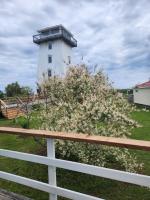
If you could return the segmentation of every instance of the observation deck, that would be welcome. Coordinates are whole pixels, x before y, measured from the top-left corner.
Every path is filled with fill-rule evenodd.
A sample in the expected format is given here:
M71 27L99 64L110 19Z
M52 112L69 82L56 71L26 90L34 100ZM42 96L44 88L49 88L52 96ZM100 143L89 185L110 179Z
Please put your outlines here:
M40 44L44 42L52 41L54 40L61 39L65 42L72 47L77 47L77 41L73 36L66 28L61 25L56 25L58 26L49 27L39 30L38 31L39 34L33 35L33 42L39 45Z

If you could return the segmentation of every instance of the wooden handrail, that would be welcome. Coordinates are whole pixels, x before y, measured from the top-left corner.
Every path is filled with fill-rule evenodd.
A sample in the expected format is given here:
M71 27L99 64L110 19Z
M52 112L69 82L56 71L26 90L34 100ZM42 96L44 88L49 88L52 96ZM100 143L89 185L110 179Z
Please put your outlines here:
M4 127L0 127L0 133L3 134L5 133L17 135L32 136L48 138L60 139L65 140L69 140L73 141L91 143L96 144L100 144L104 145L120 147L134 149L141 150L150 151L150 141L135 140L131 139L117 138L113 137L97 136L93 135L72 133L60 132L49 131L41 130L28 129L16 128Z
M0 103L4 108L8 108L7 107L6 103L2 100L0 98Z

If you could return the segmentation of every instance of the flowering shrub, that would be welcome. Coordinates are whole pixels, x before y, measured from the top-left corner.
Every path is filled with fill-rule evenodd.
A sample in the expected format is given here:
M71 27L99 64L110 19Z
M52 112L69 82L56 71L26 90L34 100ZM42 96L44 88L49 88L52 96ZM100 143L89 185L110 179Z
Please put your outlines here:
M101 71L100 71L94 75L90 74L85 64L80 66L70 67L67 72L65 77L62 78L58 77L50 77L48 81L44 82L42 86L43 91L47 90L48 102L45 110L43 108L39 116L42 122L42 127L39 128L54 131L63 131L81 133L85 133L91 135L97 135L117 137L126 137L130 135L130 129L137 126L138 124L130 118L130 114L135 108L128 104L128 103L111 85L108 80ZM75 159L82 162L103 166L109 166L110 163L118 163L123 170L134 171L140 166L137 162L135 156L131 155L127 149L122 149L100 145L89 144L66 141L58 141L56 143L57 153L63 157Z

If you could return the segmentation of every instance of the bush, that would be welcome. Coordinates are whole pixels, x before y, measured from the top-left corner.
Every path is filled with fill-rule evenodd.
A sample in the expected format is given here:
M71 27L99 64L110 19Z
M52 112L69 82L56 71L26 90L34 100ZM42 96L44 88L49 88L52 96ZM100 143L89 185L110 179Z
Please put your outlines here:
M43 125L39 128L55 131L63 131L89 134L90 135L99 135L117 137L126 137L130 135L130 129L137 126L138 124L130 118L130 114L135 108L128 104L128 103L111 85L108 80L101 71L100 71L94 75L90 74L86 66L83 65L69 68L64 78L56 77L52 77L42 85L43 91L47 90L48 100L48 104L45 109L43 108L39 115L40 120ZM140 166L137 162L135 156L130 154L127 149L121 149L113 147L109 147L98 145L88 144L66 141L57 141L56 148L57 146L57 154L65 158L77 159L82 162L88 163L101 166L108 166L110 162L116 162L120 164L121 168L131 171L135 171Z
M29 128L29 124L27 119L25 119L27 118L22 116L15 119L15 124L23 128L28 129Z
M36 105L32 105L32 109L36 111L39 111L42 107L42 105L40 104L34 104Z

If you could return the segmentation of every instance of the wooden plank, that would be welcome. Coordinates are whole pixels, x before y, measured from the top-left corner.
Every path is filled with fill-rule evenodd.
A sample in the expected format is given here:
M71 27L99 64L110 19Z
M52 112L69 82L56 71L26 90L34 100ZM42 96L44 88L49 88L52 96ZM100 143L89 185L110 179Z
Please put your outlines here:
M26 129L18 128L4 127L0 127L0 133L2 134L6 133L11 134L21 135L28 136L34 136L39 137L52 138L65 140L69 140L74 141L91 143L98 144L113 146L120 147L135 149L150 151L150 141L135 140L131 139L117 138L111 137L97 136L85 134L69 133L63 132L59 132L40 130Z
M13 119L17 117L18 116L23 116L24 115L23 111L16 107L14 108L7 108L7 111L5 110L2 111L3 116L7 118L8 119Z

